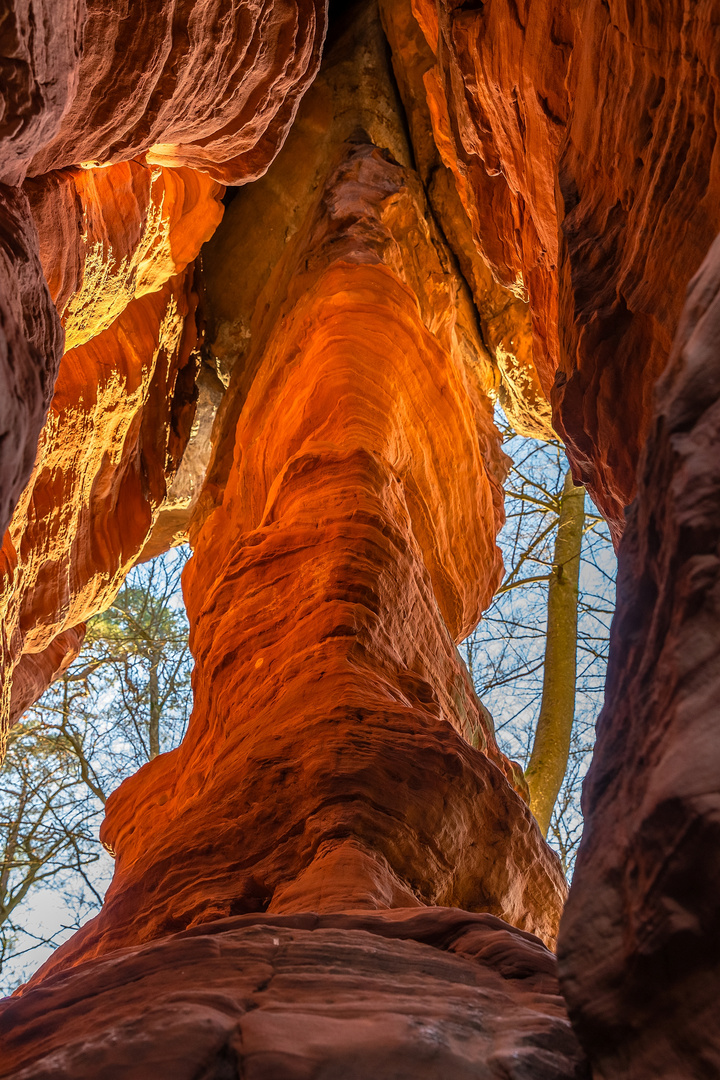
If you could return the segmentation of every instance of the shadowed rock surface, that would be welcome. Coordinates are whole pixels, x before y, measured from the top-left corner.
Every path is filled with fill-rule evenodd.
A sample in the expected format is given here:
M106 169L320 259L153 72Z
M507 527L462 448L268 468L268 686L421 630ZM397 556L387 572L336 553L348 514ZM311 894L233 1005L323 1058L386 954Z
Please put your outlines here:
M720 657L720 239L716 241L691 285L669 365L656 390L656 416L638 473L639 488L620 550L618 603L605 706L598 722L598 742L583 796L587 823L578 858L575 882L564 919L561 946L563 986L600 1077L713 1077L720 1064L720 1033L714 1004L720 991L720 887L717 852L720 815L720 748L717 735Z
M201 1077L285 1080L372 1078L392 1080L445 1077L479 1080L586 1080L590 1076L567 1020L557 986L554 958L535 937L511 929L492 917L442 909L371 916L354 914L327 915L247 916L212 923L76 969L71 976L58 975L0 1009L0 1029L4 1051L0 1069L2 1078L49 1080L167 1076L179 1080Z

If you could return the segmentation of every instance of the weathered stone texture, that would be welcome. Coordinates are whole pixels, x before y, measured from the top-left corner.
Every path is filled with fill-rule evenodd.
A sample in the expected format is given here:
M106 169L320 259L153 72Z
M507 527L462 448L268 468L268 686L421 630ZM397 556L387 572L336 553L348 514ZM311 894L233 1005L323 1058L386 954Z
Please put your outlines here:
M251 1080L308 1080L320 1076L332 1080L414 1080L441 1077L480 1080L587 1080L589 1075L558 994L554 958L536 939L487 916L442 909L376 914L249 916L221 920L79 968L0 1006L0 1030L4 1046L0 1076L9 1080L95 1080L99 1075L140 1080L166 1074L176 1080L243 1076Z
M0 651L16 683L0 690L1 717L17 715L79 648L85 618L110 603L129 567L190 533L195 552L183 579L196 662L194 711L183 746L145 766L110 798L103 836L118 864L103 912L53 956L22 997L4 1006L3 1077L173 1074L182 1077L479 1076L537 1080L587 1075L555 990L552 960L539 943L482 911L553 941L567 888L528 808L521 770L503 756L456 651L498 587L504 460L492 412L498 397L521 432L564 437L574 466L620 538L640 459L639 487L621 550L621 582L606 705L585 796L587 825L562 934L562 983L596 1078L715 1077L720 1069L717 832L718 571L720 248L714 247L692 282L679 330L684 291L720 228L720 0L485 0L404 0L334 5L320 76L326 12L321 0L178 0L124 9L113 0L61 4L55 25L41 0L17 0L2 25L0 179L14 185L0 189L0 525L12 517L0 558ZM244 184L196 267L193 261L220 221L220 183Z
M586 825L560 941L563 986L583 1039L601 1078L715 1076L720 1066L720 1038L716 1005L720 987L720 881L717 856L720 815L720 748L717 736L720 664L720 244L718 238L691 285L670 362L656 389L656 414L639 471L639 490L619 552L620 577L605 707L598 722L598 743L584 792Z
M5 529L33 468L37 443L50 401L63 347L63 333L42 273L38 252L38 238L27 198L20 190L0 187L0 477L0 536Z
M574 467L620 536L623 511L634 495L636 463L651 421L651 388L667 361L686 286L720 227L720 150L718 141L720 85L717 0L702 0L690 9L679 0L628 4L621 0L594 0L581 4L544 0L531 3L495 0L477 6L414 0L413 8L438 61L423 77L437 144L472 223L476 242L501 283L529 297L533 328L533 362L546 394L553 397L555 425L565 440Z
M453 274L438 261L420 187L413 175L367 141L339 147L343 153L273 272L271 304L259 299L258 323L245 364L254 373L235 424L233 459L221 504L202 523L184 582L196 666L194 711L183 746L143 768L111 797L102 836L116 855L116 873L102 913L52 958L44 971L225 915L249 911L335 910L437 904L491 911L552 941L565 892L564 879L521 795L523 776L500 752L455 648L491 596L501 570L494 540L502 462L480 365L458 318ZM237 368L229 393L242 386ZM448 474L444 462L464 462Z
M36 152L29 166L30 176L73 165L116 163L145 154L148 162L168 166L192 166L225 183L242 183L262 175L282 144L303 93L317 72L325 29L324 0L181 0L147 4L131 10L113 0L89 0L82 36L83 46L75 89L56 136Z
M133 300L108 330L64 355L31 480L20 498L0 551L0 615L3 625L2 657L4 672L1 703L5 718L9 716L12 672L24 653L45 653L54 639L110 604L147 540L189 431L192 398L193 372L191 367L189 387L183 391L183 377L194 341L194 324L184 318L193 305L186 273L174 278L158 292Z

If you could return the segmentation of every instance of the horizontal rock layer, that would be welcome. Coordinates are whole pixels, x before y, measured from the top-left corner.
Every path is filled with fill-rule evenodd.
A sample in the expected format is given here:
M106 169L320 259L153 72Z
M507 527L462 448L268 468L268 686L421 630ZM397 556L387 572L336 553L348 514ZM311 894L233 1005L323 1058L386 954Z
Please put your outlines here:
M398 1080L443 1077L501 1080L585 1080L589 1075L557 991L554 957L535 939L491 917L441 909L375 915L332 915L250 916L224 920L77 968L70 976L60 975L0 1007L0 1031L4 1045L0 1077L16 1080L94 1080L99 1075L139 1080L165 1074L175 1080L243 1076L251 1080L303 1080L320 1076L342 1080Z

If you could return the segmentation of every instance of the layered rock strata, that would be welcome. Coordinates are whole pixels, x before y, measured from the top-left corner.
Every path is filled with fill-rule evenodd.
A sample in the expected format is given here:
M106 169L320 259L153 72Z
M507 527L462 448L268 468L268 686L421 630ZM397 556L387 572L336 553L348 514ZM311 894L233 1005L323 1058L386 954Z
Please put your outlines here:
M166 0L131 11L113 0L76 0L58 7L39 0L12 0L4 22L2 42L9 76L3 88L4 147L0 163L0 180L9 184L67 166L114 164L144 155L149 163L197 168L225 183L243 183L262 174L284 141L302 94L317 73L325 30L325 0Z
M226 915L250 911L340 910L440 904L489 911L553 941L566 886L524 800L523 776L500 752L455 648L491 596L501 569L494 541L502 461L480 365L457 315L452 273L431 260L437 256L420 185L386 152L365 141L337 146L342 155L274 271L271 305L262 302L247 367L254 374L237 419L232 463L222 502L202 524L184 582L196 667L194 712L182 746L141 769L110 798L101 838L116 854L116 872L102 912L51 959L44 972Z
M667 362L686 287L720 228L720 147L716 103L720 94L717 0L703 0L689 9L679 0L661 4L595 0L579 5L552 0L529 3L501 0L471 5L414 0L413 9L437 60L423 77L437 147L456 178L458 192L472 223L475 240L500 282L530 299L533 330L533 361L545 393L553 397L555 426L564 439L575 470L620 536L624 508L634 496L636 464L651 421L651 388Z
M444 1077L491 1080L551 1077L555 1080L586 1080L589 1076L557 990L554 957L535 939L488 916L441 909L369 915L254 915L222 920L77 968L71 977L60 975L0 1008L3 1049L0 1077L16 1080L96 1080L98 1075L139 1079L165 1074L176 1080L242 1076L254 1080L310 1080L315 1077L402 1080Z
M523 777L501 754L454 649L490 599L500 572L494 538L502 517L502 463L491 403L499 395L523 431L549 434L548 398L579 475L620 535L642 445L651 431L626 541L606 711L586 796L587 827L561 941L564 990L598 1078L717 1074L716 772L713 737L716 655L718 250L695 278L652 425L652 388L670 353L685 287L719 228L717 0L624 3L620 0L381 4L397 85L373 4L338 5L326 65L271 168L319 62L325 19L322 3L151 4L135 19L105 0L50 9L40 0L13 5L4 24L0 180L28 187L2 189L0 243L0 517L16 511L3 545L2 657L18 678L0 704L16 714L74 654L85 617L109 602L128 568L190 526L196 552L184 580L197 660L195 712L183 747L146 767L111 798L103 838L117 853L117 872L102 913L65 947L5 1017L13 1026L5 1076L83 1075L109 1046L103 1070L192 1068L191 1075L352 1075L360 1031L370 1030L380 1049L356 1074L581 1076L583 1068L548 982L547 953L517 932L437 909L442 904L492 912L553 941L565 889L562 877L523 801ZM203 313L224 398L206 368L205 430L214 419L212 458L173 478L190 435L197 362L191 260L219 217L216 182L260 178L231 204L227 228L207 250ZM430 1035L407 990L454 1009ZM35 448L64 346L53 292L72 346L64 358L38 455ZM454 943L477 934L481 965L453 955ZM377 981L382 968L402 1008L396 1025ZM497 941L516 958L498 977ZM95 1007L102 1036L88 1042L88 1012ZM177 986L185 964L203 988ZM383 1008L357 1006L363 987ZM166 1034L182 994L188 1007Z

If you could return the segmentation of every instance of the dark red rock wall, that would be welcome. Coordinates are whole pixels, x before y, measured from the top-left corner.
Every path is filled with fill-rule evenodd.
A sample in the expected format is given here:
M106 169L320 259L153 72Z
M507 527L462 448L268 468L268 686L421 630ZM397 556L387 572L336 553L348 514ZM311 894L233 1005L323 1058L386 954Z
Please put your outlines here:
M23 180L28 163L37 151L56 135L64 113L76 94L86 12L86 0L13 0L4 5L0 35L0 182L15 186Z
M38 252L38 237L27 198L20 190L0 187L0 477L0 535L5 531L15 506L28 481L34 463L38 439L47 413L63 348L64 336L43 275Z
M701 0L689 9L679 0L625 4L624 0L591 0L582 4L544 0L535 3L495 0L476 6L415 0L414 9L438 60L424 79L438 147L455 175L458 191L473 225L475 240L502 283L528 291L533 324L534 363L548 396L552 393L554 422L566 442L574 467L620 536L624 509L633 497L637 462L651 419L652 387L667 361L687 285L720 228L720 197L718 0Z
M189 0L147 4L131 10L111 0L88 0L86 17L79 11L77 35L83 40L79 67L65 76L74 85L58 131L43 147L36 134L34 152L28 166L30 176L73 165L106 165L146 154L148 162L170 166L188 165L206 172L224 183L243 183L262 174L284 141L301 96L317 72L325 29L325 0L250 0Z
M690 287L670 363L656 390L656 414L638 474L639 488L619 553L620 575L605 707L598 722L598 742L583 795L586 823L571 894L563 921L560 953L564 990L599 1077L712 1077L720 1066L720 1035L716 1006L720 991L720 877L718 857L720 818L720 742L717 735L720 674L720 242L718 238Z

